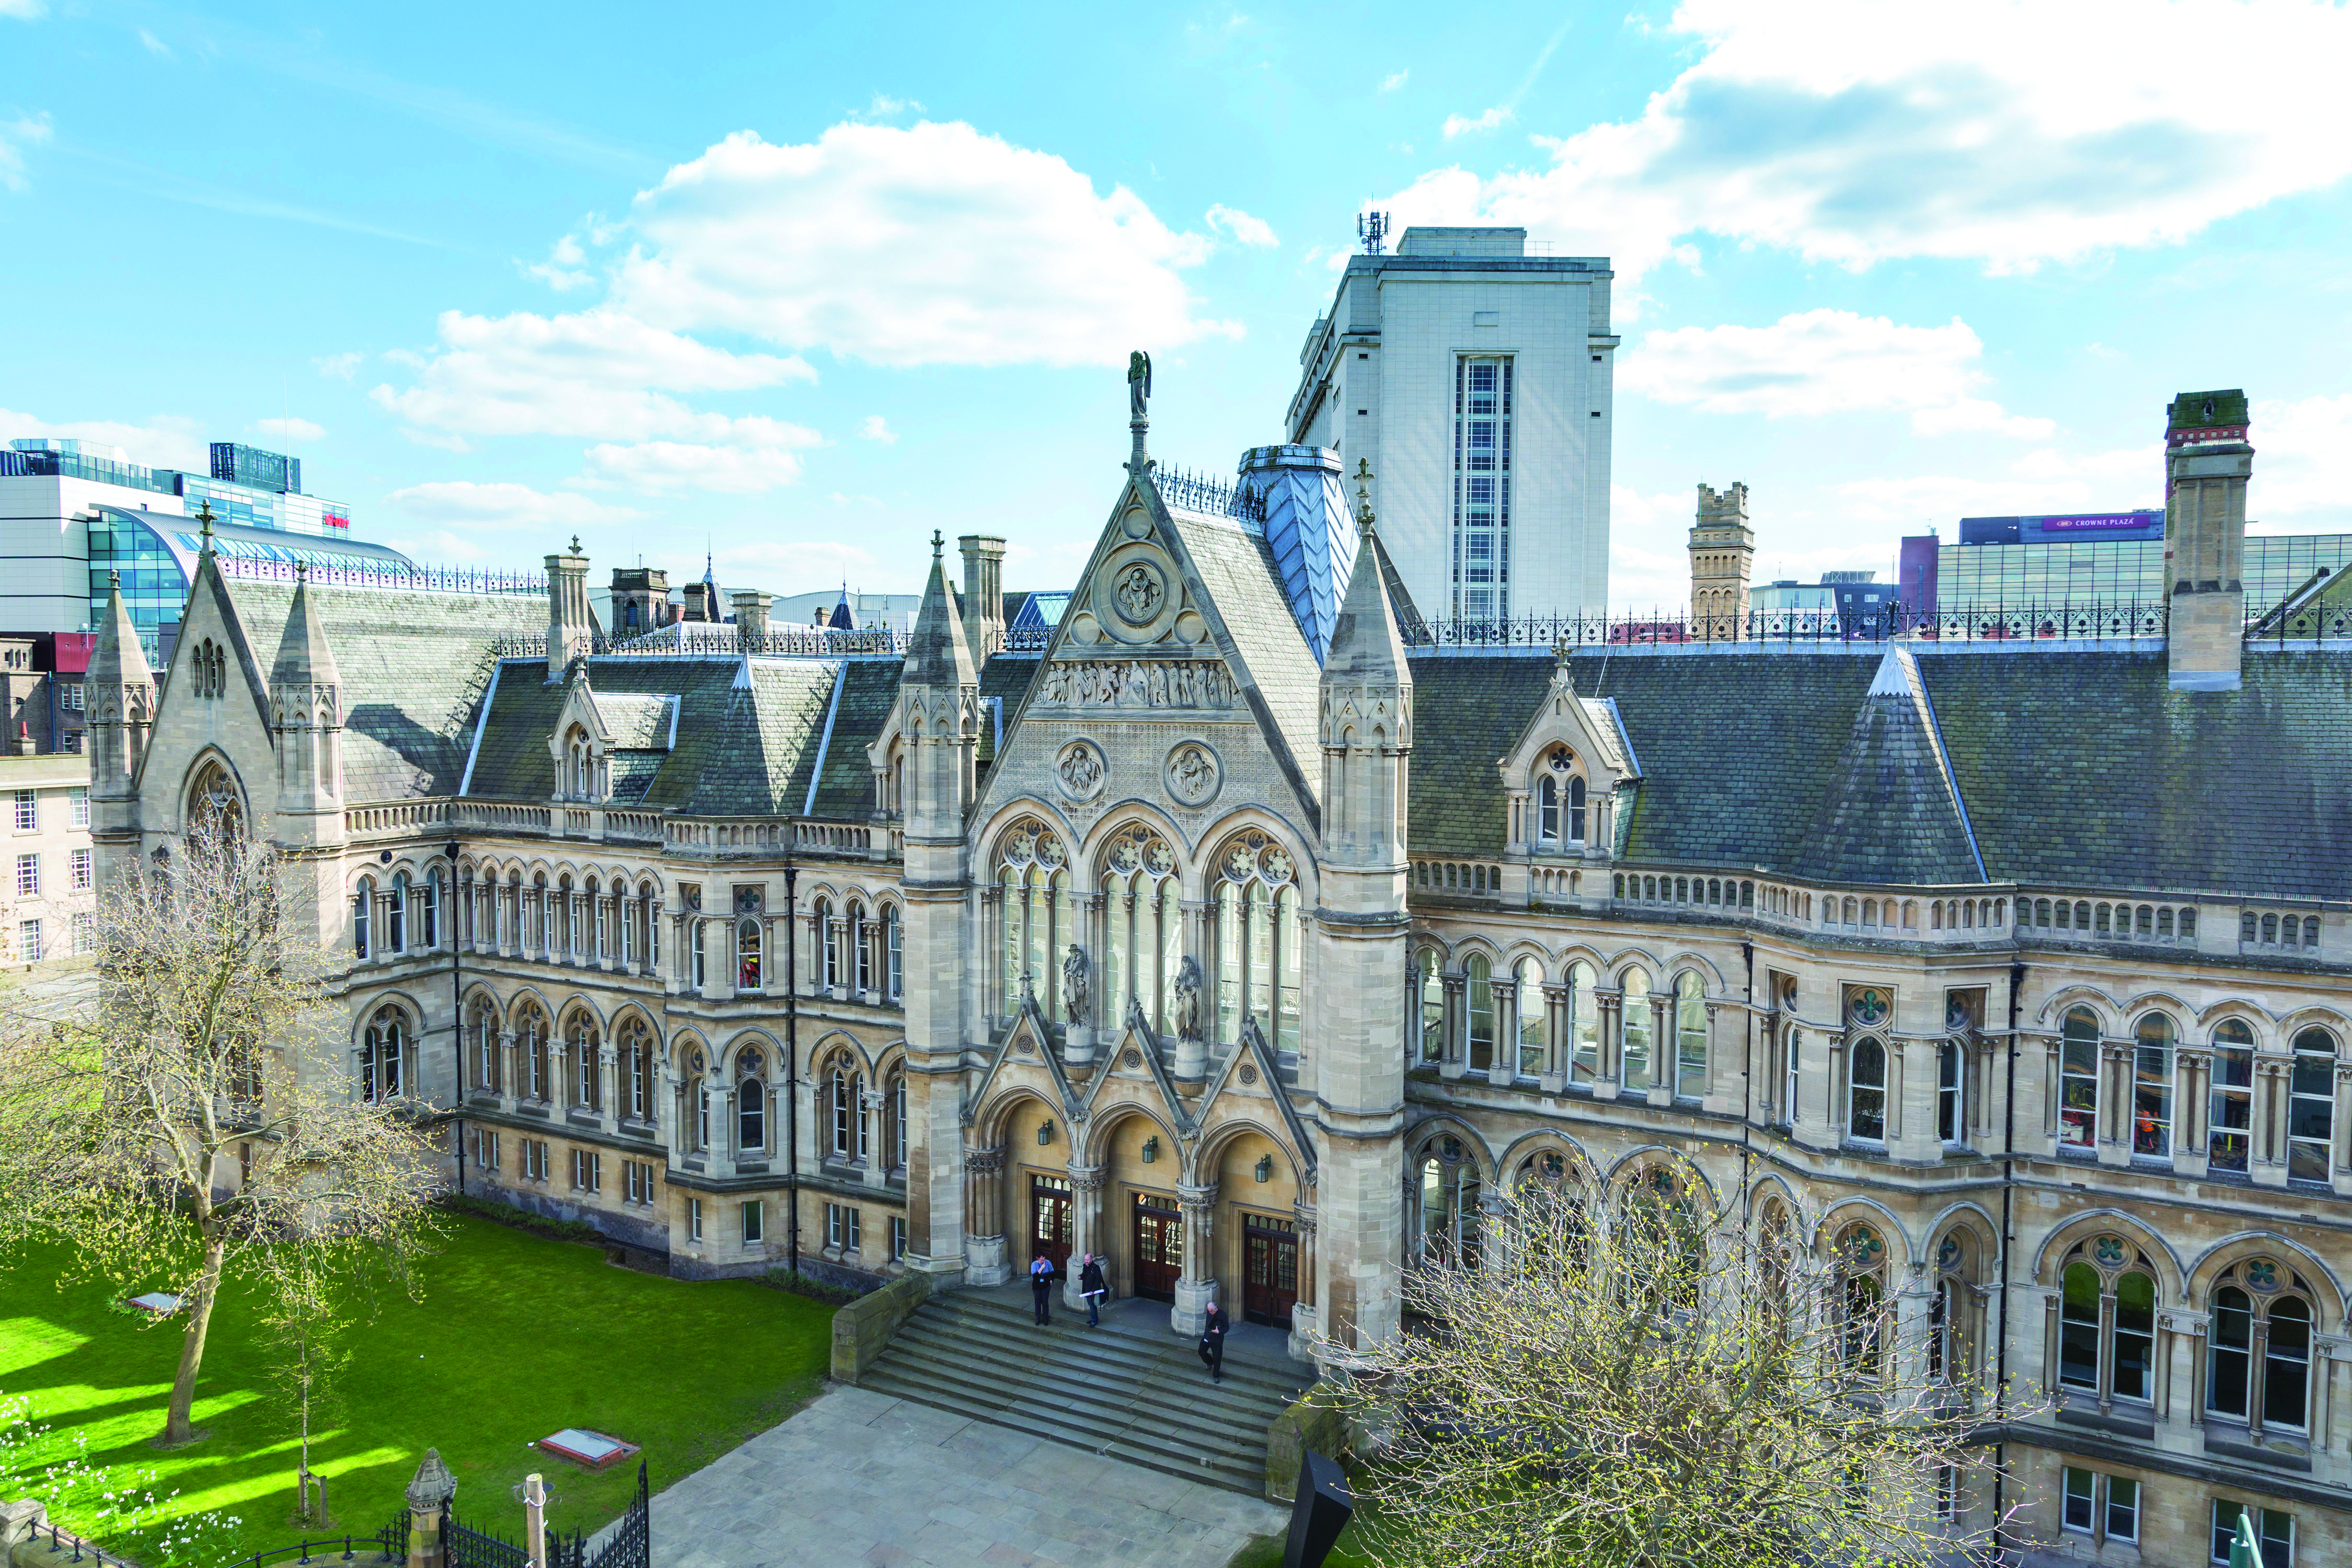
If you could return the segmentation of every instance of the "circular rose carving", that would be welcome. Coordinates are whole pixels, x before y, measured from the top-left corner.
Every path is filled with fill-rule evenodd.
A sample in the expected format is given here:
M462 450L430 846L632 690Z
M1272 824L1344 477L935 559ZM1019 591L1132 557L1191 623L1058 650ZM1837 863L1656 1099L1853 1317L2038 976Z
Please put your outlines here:
M1167 600L1168 587L1165 575L1154 562L1136 557L1120 565L1112 580L1111 599L1120 618L1131 626L1141 626L1150 625L1158 617Z
M1142 1065L1141 1052L1130 1047L1123 1052L1120 1060L1122 1067L1130 1069L1139 1068Z
M1237 1075L1241 1083L1244 1086L1254 1086L1258 1080L1258 1070L1253 1066L1245 1064L1240 1068Z
M1217 795L1222 780L1222 766L1215 753L1206 745L1196 741L1185 741L1171 751L1164 768L1165 784L1171 796L1185 805L1197 807L1206 804Z
M1056 763L1055 773L1057 784L1063 794L1074 801L1088 800L1101 792L1108 770L1102 752L1090 741L1074 741L1063 749Z

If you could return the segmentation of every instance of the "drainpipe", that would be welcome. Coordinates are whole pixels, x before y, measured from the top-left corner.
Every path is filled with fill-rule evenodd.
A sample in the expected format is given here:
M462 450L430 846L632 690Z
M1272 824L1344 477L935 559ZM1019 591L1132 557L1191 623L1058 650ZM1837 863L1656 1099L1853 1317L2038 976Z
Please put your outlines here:
M2017 1073L2017 1032L2025 965L2017 962L2011 967L2008 1005L2007 1088L2005 1091L2003 1170L2001 1201L2001 1264L1996 1383L1996 1415L2005 1405L2007 1389L2008 1329L2013 1242L2012 1205L2014 1164L2014 1100ZM1996 1445L1994 1515L1997 1531L2003 1517L2006 1470L2005 1442ZM1997 1566L2009 1561L2007 1542L1996 1540L1993 1561Z
M797 1063L796 889L797 868L792 856L797 835L797 820L787 819L787 851L783 871L786 889L785 966L786 977L785 1022L787 1067L786 1141L788 1154L788 1223L791 1270L797 1276L800 1263L799 1176L797 1156Z
M440 911L441 921L448 934L452 952L453 1106L463 1110L463 1077L462 942L459 930L457 892L460 843L453 838L446 847L451 868L446 907ZM465 1157L462 1114L453 1121L459 1196L466 1196Z

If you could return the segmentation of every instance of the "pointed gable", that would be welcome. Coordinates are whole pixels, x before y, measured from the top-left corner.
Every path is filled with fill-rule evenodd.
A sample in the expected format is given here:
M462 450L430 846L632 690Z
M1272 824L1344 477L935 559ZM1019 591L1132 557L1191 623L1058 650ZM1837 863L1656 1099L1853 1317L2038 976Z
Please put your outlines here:
M1795 874L1833 880L1945 885L1981 882L1986 875L1915 658L1900 645L1888 647L1854 715L1847 742L1829 772L1822 803L1796 852Z
M299 574L269 680L273 688L331 686L340 685L340 673L304 572Z

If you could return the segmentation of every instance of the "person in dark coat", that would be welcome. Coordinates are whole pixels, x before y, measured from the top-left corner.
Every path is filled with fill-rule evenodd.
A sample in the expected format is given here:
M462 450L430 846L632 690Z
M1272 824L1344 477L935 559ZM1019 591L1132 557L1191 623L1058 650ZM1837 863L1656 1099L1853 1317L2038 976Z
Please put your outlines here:
M1043 1326L1050 1323L1050 1293L1055 1276L1055 1267L1050 1258L1041 1254L1033 1259L1030 1273L1036 1323Z
M1226 1317L1213 1300L1208 1306L1198 1352L1211 1373L1213 1382L1222 1384L1222 1362L1225 1339L1229 1326Z
M1098 1327L1099 1306L1107 1296L1108 1287L1101 1259L1091 1254L1087 1254L1084 1258L1080 1281L1081 1292L1087 1302L1089 1328Z

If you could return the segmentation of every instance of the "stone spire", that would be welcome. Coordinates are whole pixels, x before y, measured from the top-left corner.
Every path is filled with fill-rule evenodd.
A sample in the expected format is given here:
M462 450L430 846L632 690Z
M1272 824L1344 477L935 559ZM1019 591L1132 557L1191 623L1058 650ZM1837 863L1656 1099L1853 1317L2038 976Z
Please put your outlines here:
M277 735L278 773L274 836L289 844L340 843L344 835L341 747L344 724L340 673L307 580L307 567L298 566L298 582L270 678L272 724Z
M1324 671L1325 686L1378 684L1410 686L1410 676L1402 641L1378 562L1375 520L1369 501L1369 464L1360 458L1358 526L1360 538L1342 600L1333 623ZM1327 733L1326 747L1334 742Z
M977 675L961 621L948 586L941 554L944 540L935 531L933 561L921 604L910 636L901 685L950 689L969 686L976 688Z
M110 573L107 610L86 676L86 700L90 735L92 803L121 803L119 808L96 811L92 826L102 833L109 825L104 819L120 812L120 826L128 828L132 780L144 749L153 712L154 678L121 591L120 573Z

